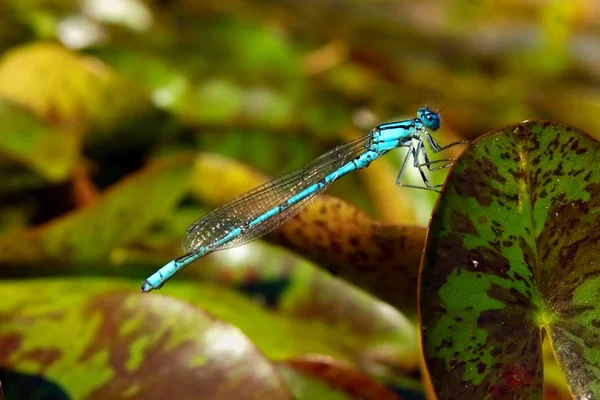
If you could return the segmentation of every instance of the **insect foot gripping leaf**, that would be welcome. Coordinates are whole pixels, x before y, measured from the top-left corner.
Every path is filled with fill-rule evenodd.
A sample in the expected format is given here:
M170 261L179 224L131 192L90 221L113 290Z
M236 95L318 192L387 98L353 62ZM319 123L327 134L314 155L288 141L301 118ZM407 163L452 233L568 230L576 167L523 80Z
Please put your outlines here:
M541 399L543 386L542 343L544 329L574 397L578 399L600 398L600 232L600 143L577 129L559 123L527 121L491 133L480 138L462 155L448 179L431 221L421 271L419 293L424 352L433 387L440 399Z

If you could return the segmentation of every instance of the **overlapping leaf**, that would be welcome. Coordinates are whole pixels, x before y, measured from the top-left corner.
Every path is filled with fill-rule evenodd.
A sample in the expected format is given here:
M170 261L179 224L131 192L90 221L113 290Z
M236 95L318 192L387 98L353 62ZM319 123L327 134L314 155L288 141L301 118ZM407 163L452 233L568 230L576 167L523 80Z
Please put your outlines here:
M342 287L331 282L321 284L339 295L339 303L322 295L310 301L304 292L305 286L313 284L305 268L294 271L294 279L283 286L278 305L267 308L261 305L260 296L256 296L258 305L248 301L248 297L225 288L206 283L184 286L173 281L161 289L161 293L187 300L238 327L271 359L282 360L308 353L323 354L355 363L367 369L383 371L388 367L397 374L414 370L418 351L413 327L400 315L390 307L366 296L352 291L344 292ZM367 318L370 310L372 319ZM346 311L345 307L355 307ZM356 315L349 316L352 310Z
M509 126L481 138L457 161L432 218L421 276L420 299L423 338L427 363L439 399L473 398L539 399L542 392L542 327L546 333L573 394L577 399L591 399L600 396L600 375L596 363L600 355L600 306L600 266L598 262L600 211L600 175L597 167L600 161L600 144L585 133L563 124L533 121Z

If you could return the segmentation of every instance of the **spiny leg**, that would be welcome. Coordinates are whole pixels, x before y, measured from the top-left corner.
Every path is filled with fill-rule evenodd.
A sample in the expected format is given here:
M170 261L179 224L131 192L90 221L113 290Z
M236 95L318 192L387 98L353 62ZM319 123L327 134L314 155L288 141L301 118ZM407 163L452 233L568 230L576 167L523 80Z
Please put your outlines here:
M419 168L425 166L431 171L433 171L447 168L453 165L456 160L456 158L441 159L433 161L429 161L427 153L423 144L418 150L422 153L425 161L426 162L419 164ZM446 149L462 144L468 144L471 142L466 140L453 142L445 146L440 146L430 134L429 131L425 131L424 134L428 142L433 153L437 153ZM438 167L431 167L431 164L442 163L445 162L446 164L442 166Z
M440 192L437 188L442 187L444 184L433 185L429 182L422 168L426 166L429 171L433 171L447 168L453 165L456 160L455 158L443 159L430 161L422 139L418 141L417 148L412 142L409 146L396 181L397 186L415 188ZM409 157L413 157L413 166L419 170L421 176L425 186L420 186L405 184L401 182ZM424 132L432 152L437 153L457 145L471 143L468 141L457 141L442 147L435 140L427 131ZM419 154L423 154L424 163L419 163ZM440 163L445 163L444 165L437 167L432 167L433 164L437 164Z
M434 191L440 193L436 188L442 185L431 185L428 180L422 169L418 167L419 163L418 164L417 150L412 142L408 147L406 155L404 159L396 181L397 186L419 189ZM420 186L401 183L404 173L404 171L410 157L414 158L413 159L413 166L416 166L420 173L425 186ZM422 146L422 141L419 141L419 146Z
M418 167L427 167L429 171L434 171L448 168L454 164L454 162L458 159L454 158L449 158L445 159L441 159L418 164ZM443 165L438 167L431 167L431 165L435 164L439 164L437 163L447 163Z
M437 170L435 169L440 169L443 167L432 168L429 166L433 163L429 159L426 151L425 146L422 140L419 140L416 148L413 147L413 166L418 169L421 175L423 181L428 188L434 189L443 186L442 184L436 185L431 185L428 180L421 166L427 166L430 171ZM419 163L419 154L422 154L424 159L425 163Z
M437 153L446 149L462 144L467 144L471 142L466 140L453 142L445 146L440 146L430 134L429 131L425 130L424 134L427 140L432 151L432 152Z
M420 141L416 151L422 155L425 162L423 163L418 163L418 158L415 158L415 167L420 169L423 167L427 167L429 171L441 170L452 166L456 158L452 158L430 161L424 144L422 141ZM432 164L437 164L440 163L447 163L438 167L432 167Z
M408 147L407 151L401 166L398 176L397 175L396 185L400 186L404 186L401 184L401 180L404 173L405 168L408 162L410 156L412 155L413 144L411 141L411 143Z

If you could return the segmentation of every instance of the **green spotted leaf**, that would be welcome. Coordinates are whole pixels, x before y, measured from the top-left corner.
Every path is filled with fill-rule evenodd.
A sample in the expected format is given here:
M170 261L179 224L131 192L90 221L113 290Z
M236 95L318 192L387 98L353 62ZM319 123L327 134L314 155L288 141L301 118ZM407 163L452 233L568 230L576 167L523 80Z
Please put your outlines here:
M421 273L420 304L425 358L435 391L441 399L542 399L542 339L549 339L573 395L578 399L591 399L600 397L600 300L600 237L598 229L600 222L600 144L585 133L566 125L548 122L529 121L506 127L480 138L460 157L448 179L431 221Z
M325 354L343 360L355 363L367 370L381 372L390 369L398 374L414 371L418 352L414 328L392 308L355 290L342 294L343 284L330 283L323 289L329 289L339 297L336 303L321 292L310 302L304 299L305 286L311 282L300 282L307 271L303 268L295 271L293 281L282 284L284 293L277 307L269 307L261 297L253 296L254 302L247 297L230 289L199 281L193 285L184 285L174 280L161 289L161 293L184 299L206 310L241 329L269 359L283 360L309 353ZM137 289L140 285L138 280L133 286ZM347 316L353 311L355 315ZM202 269L202 264L196 267Z

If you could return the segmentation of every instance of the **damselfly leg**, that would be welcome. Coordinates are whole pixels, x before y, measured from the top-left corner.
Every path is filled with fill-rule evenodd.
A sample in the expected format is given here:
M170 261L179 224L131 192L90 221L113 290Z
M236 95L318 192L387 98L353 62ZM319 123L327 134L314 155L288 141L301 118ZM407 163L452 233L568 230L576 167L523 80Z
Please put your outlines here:
M399 186L434 191L439 193L438 188L442 187L442 184L432 185L425 174L423 168L426 168L430 171L434 171L444 169L451 167L456 160L456 158L441 159L430 161L422 139L415 142L409 144L408 149L397 178L396 183ZM402 179L410 157L413 161L413 165L420 173L424 186L413 185L402 183ZM425 135L431 148L432 152L436 153L460 144L468 144L470 141L458 141L442 147L426 132ZM419 162L419 156L422 156L424 162ZM443 163L443 166L434 166L432 165Z

